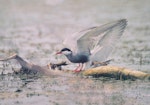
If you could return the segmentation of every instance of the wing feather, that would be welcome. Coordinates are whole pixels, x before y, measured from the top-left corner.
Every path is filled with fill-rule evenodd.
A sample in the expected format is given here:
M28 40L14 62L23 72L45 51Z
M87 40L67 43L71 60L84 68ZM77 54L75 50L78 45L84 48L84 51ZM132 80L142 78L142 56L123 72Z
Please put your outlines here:
M112 51L116 43L120 38L122 35L125 28L127 24L127 21L123 19L123 20L118 21L114 26L110 27L109 26L107 31L99 41L97 45L97 46L101 48L101 49L97 51L94 49L93 48L93 52L91 58L92 61L98 61L102 62L106 60L109 55Z
M77 32L71 35L71 36L67 38L63 41L63 45L68 48L75 52L79 51L78 50L78 45L77 44L79 39L83 36L88 32L96 28L97 27L92 27L85 29L79 32ZM81 41L81 43L82 43L82 42Z
M93 27L86 29L74 34L70 37L65 40L64 43L64 44L68 46L65 46L69 48L73 51L84 53L91 54L91 60L94 61L102 61L106 60L109 55L113 49L115 44L122 35L125 28L127 24L127 23L126 19L122 19L117 21L111 22L109 23L101 26Z
M85 53L89 51L90 48L90 50L92 54L92 55L98 52L100 52L96 50L102 48L104 49L104 45L105 46L109 44L110 45L115 42L113 41L118 39L119 39L119 38L122 34L121 30L125 30L124 29L126 25L126 21L125 19L121 19L123 20L116 21L100 26L94 28L89 31L80 37L77 41L77 47L79 52L85 52ZM101 48L98 48L99 47Z

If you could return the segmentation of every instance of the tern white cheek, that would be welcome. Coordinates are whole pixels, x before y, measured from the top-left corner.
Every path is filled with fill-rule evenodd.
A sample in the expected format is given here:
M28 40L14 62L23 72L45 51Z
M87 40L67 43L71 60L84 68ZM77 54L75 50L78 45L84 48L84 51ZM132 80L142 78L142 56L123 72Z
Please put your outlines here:
M64 55L68 55L72 53L71 51L64 51L62 52Z

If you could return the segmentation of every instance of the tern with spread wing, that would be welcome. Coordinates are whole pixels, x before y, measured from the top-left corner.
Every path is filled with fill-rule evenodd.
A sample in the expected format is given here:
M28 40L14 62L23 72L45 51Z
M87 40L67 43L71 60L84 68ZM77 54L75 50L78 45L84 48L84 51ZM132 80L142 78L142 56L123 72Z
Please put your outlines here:
M84 62L85 63L87 63L86 68L90 68L94 61L95 62L104 62L112 51L116 42L122 36L123 32L124 31L127 24L127 23L126 19L122 19L117 21L111 22L101 26L93 27L90 28L79 32L74 34L70 37L66 39L63 43L66 47L61 50L62 51L57 52L57 54L64 54L68 59L70 61L73 63L79 63L79 65L75 70L75 72L78 72L82 70Z

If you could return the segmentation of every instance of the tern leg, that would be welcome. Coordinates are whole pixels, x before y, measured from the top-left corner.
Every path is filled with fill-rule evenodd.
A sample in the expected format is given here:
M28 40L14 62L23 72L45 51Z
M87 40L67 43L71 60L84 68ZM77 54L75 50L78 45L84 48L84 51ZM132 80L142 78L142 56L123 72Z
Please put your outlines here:
M83 63L83 66L82 70L85 70L86 63Z
M74 71L75 72L77 72L80 67L80 62L79 65Z
M81 63L81 66L78 67L78 69L75 70L75 72L80 72L83 69L83 63ZM80 65L80 64L79 64ZM80 67L80 68L79 68Z

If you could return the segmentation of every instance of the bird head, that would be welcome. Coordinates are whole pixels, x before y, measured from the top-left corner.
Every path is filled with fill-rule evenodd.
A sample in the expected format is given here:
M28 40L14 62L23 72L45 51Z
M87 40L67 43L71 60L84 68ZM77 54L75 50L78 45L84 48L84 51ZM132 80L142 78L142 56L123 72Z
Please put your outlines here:
M72 51L68 48L63 48L61 51L56 53L57 54L61 54L68 55L72 53Z

